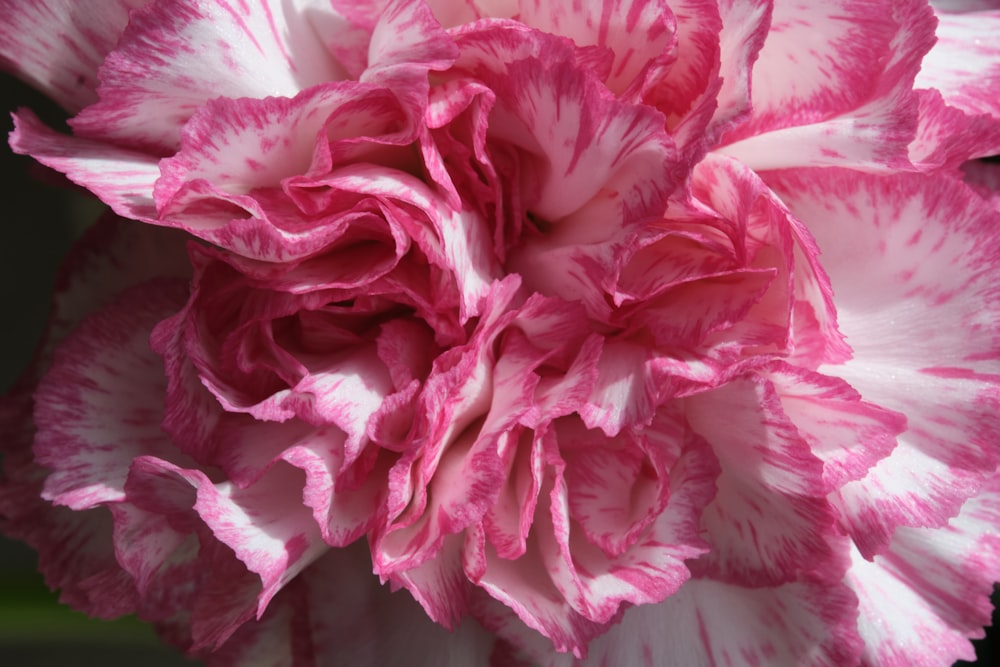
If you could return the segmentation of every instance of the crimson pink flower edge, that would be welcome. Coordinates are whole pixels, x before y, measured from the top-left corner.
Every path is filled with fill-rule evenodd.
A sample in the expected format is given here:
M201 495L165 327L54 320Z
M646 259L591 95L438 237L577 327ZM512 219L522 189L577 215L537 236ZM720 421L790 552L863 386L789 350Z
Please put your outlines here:
M427 632L418 661L435 665L452 648L458 665L523 659L560 663L549 645L600 660L685 664L730 659L826 664L910 664L914 626L939 639L936 665L970 655L967 641L989 618L984 604L996 572L993 420L996 406L995 208L959 180L954 169L966 159L996 152L997 115L965 84L914 95L908 80L929 45L930 11L919 2L892 2L866 37L901 59L859 86L852 71L831 70L819 88L859 94L817 106L808 90L783 90L791 109L808 109L807 119L767 117L767 88L716 112L702 105L720 90L711 78L735 61L763 81L780 75L766 37L782 13L766 3L688 3L698 11L672 16L660 2L596 2L600 17L634 15L667 50L675 29L676 65L653 61L630 82L603 75L601 56L521 27L526 24L617 52L623 48L543 2L521 8L520 20L450 26L488 13L476 4L464 19L430 5L459 46L455 70L472 91L426 134L418 124L391 139L365 126L327 153L304 149L305 181L260 141L270 167L253 194L230 171L200 172L172 211L157 194L163 138L104 132L97 106L76 125L79 138L60 137L23 114L12 145L86 185L122 215L182 228L238 254L216 254L250 297L234 334L213 341L193 300L186 329L158 328L154 353L143 341L190 297L183 282L141 284L151 276L184 274L186 261L148 266L118 247L154 242L152 229L116 222L107 259L93 241L66 281L85 285L62 297L67 315L53 324L53 346L91 307L95 312L56 351L36 394L34 462L24 427L24 395L10 397L3 507L6 530L35 543L69 602L104 616L134 608L182 646L221 646L215 660L246 664L254 647L271 646L279 663L304 664L342 653L371 664L400 659L391 640L382 656L368 644L387 637L381 616ZM411 42L421 62L349 63L351 53L338 54L342 74L372 82L332 86L352 100L389 80L402 87L398 117L412 123L419 76L448 68L457 51L421 3L398 2L383 24L375 13L327 23L363 41L380 30L424 36ZM623 173L579 170L579 177L634 188L604 204L593 189L562 193L528 156L566 157L552 148L575 139L578 159L606 160L600 141L582 143L584 127L633 128L649 125ZM323 618L322 581L350 561L410 590L416 602L370 589L368 626L352 638L349 618ZM138 55L126 45L175 28L171 39L206 39L226 3L203 3L196 16L177 3L159 2L137 13L101 80ZM320 255L344 239L345 228L389 246L384 274L328 284L313 303L307 295L332 266ZM594 523L616 487L631 477L650 504L615 534ZM291 89L291 102L239 103L233 111L276 108L278 115L232 148L247 148L324 94ZM686 173L685 159L701 158L714 124L760 131ZM655 117L625 97L645 87L651 101L687 89L691 108L662 107L669 134L654 134ZM262 3L245 18L247 48L285 50ZM471 154L488 196L466 210L453 159ZM290 199L320 234L292 229L286 203L259 188L286 176L300 194ZM734 61L726 16L755 16L755 46ZM373 297L412 308L421 316L380 322L374 339L355 323L380 312ZM391 147L414 142L429 167L431 192L402 175L410 159ZM559 129L582 128L560 140L523 105L518 83L530 92L531 109L557 101ZM29 57L23 73L73 109L93 100L43 81L42 63ZM712 402L740 415L743 432L767 432L762 448L717 423ZM223 101L202 107L201 118L238 135L243 121L235 114L226 128ZM638 280L652 256L683 260L658 282ZM91 45L99 53L122 26L116 4ZM425 615L448 625L469 614L502 639L500 645L467 617L452 636L433 629ZM316 217L330 205L354 207L346 228ZM969 183L995 198L988 168L969 166ZM97 61L83 59L67 70L97 81ZM524 301L503 266L518 268L521 288L547 294ZM933 308L964 327L938 326L919 315ZM306 195L323 186L346 194L311 205ZM693 326L673 328L669 313L699 311ZM338 359L316 359L316 343L341 345ZM863 244L839 230L845 218L869 235ZM930 51L934 64L963 41L951 38ZM68 543L81 548L79 563L52 557ZM471 153L445 134L452 127L473 137ZM107 413L142 433L107 432ZM60 13L21 13L35 30ZM777 531L764 547L742 535L757 529ZM629 172L658 160L669 168L631 179ZM554 51L576 58L537 75ZM650 221L670 193L675 216ZM512 229L546 232L512 246ZM189 582L174 598L164 597L174 576ZM900 615L892 626L868 623L888 610ZM351 161L372 156L383 164L366 172ZM291 255L260 254L262 237ZM594 225L620 210L620 229ZM294 346L281 322L298 316ZM155 429L166 404L175 427ZM323 299L352 306L320 314ZM929 175L898 174L910 160ZM248 220L225 220L235 207L249 211ZM628 561L660 557L662 570ZM125 106L156 103L140 91ZM421 360L415 341L441 354ZM175 160L183 173L210 165ZM508 70L490 48L521 64ZM903 321L907 340L884 322ZM368 534L370 557L353 541ZM611 102L596 81L623 97ZM131 335L132 348L107 335ZM595 321L606 333L585 337ZM537 218L516 220L519 206ZM611 455L623 446L639 458ZM193 289L215 289L196 276Z

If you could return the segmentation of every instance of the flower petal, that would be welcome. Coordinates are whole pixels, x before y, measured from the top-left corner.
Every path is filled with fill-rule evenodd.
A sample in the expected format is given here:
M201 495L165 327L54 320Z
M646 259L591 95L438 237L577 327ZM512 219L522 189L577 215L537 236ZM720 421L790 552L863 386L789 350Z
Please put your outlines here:
M860 479L880 460L888 456L896 444L896 436L906 429L906 416L861 400L860 394L844 381L782 364L774 366L767 374L768 379L773 383L781 401L782 409L804 439L809 443L812 453L824 461L823 477L828 489L836 490L848 481Z
M863 555L869 557L881 548L896 525L939 526L971 496L997 464L1000 454L993 445L997 423L1000 334L996 333L999 249L996 239L997 212L969 189L949 178L908 175L878 178L853 172L826 170L802 170L772 179L772 184L799 219L806 223L818 241L837 299L840 326L853 350L853 358L843 364L820 366L820 372L846 379L866 400L906 415L910 423L892 454L872 468L866 478L848 483L841 491L840 508Z
M162 408L157 402L164 390L161 361L149 348L149 333L156 322L173 312L186 295L184 285L167 282L150 282L128 291L112 305L87 319L55 352L52 366L39 385L37 392L35 452L38 462L53 469L45 484L44 496L55 503L79 510L124 499L124 487L131 459L146 454L164 455L172 447L160 427Z
M305 570L290 586L279 592L263 617L242 627L232 639L206 661L212 667L243 667L266 655L274 665L339 664L346 659L359 665L431 665L443 667L463 667L488 664L495 639L469 617L450 632L431 621L406 591L391 591L370 573L370 558L364 543L360 542L347 548L332 550Z
M587 217L576 223L573 216L592 201L610 197L628 219L658 214L666 204L666 190L672 183L669 170L675 158L674 144L663 128L663 116L644 106L624 104L608 96L593 78L585 75L570 59L561 57L565 46L550 36L533 33L517 33L518 41L511 40L511 31L469 31L457 40L463 54L456 67L471 69L498 97L490 124L490 141L509 143L521 152L521 181L525 209L547 223L582 226ZM544 53L551 48L553 53L543 63L538 56L522 56L519 51ZM588 228L570 233L593 233ZM516 58L512 63L499 57Z
M646 69L671 48L674 38L673 16L666 2L662 0L605 0L573 6L554 0L539 2L523 0L517 3L517 18L534 29L572 39L578 47L596 47L609 52L610 68L605 83L614 94L621 95L631 88L640 88Z
M917 88L932 88L938 90L949 105L971 115L986 114L1000 121L1000 50L995 37L1000 27L1000 8L991 11L981 11L958 14L938 13L937 42L923 60L915 82Z

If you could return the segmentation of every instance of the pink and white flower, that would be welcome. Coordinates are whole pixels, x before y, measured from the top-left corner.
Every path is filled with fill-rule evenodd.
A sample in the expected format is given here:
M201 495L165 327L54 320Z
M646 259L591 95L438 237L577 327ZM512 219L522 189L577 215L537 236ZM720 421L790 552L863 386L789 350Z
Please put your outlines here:
M0 60L73 113L69 136L45 127L29 110L15 112L11 146L95 193L113 212L86 234L65 267L47 340L35 367L2 406L5 477L0 485L0 528L39 549L41 567L67 603L99 617L135 612L181 648L214 664L636 664L943 665L974 655L969 641L989 622L989 594L1000 573L997 417L1000 400L1000 182L993 164L973 161L1000 152L1000 50L987 39L1000 27L1000 11L982 3L887 0L789 3L769 0L373 1L122 0L83 15L67 0L1 1Z

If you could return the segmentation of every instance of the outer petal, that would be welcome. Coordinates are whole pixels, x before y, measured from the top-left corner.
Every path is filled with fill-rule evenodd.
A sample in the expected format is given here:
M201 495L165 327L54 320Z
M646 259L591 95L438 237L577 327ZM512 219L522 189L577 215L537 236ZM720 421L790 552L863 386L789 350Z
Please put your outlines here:
M11 393L0 399L0 449L3 453L3 474L0 483L0 528L6 535L24 540L39 552L39 567L51 589L62 588L60 598L64 603L95 616L106 618L134 611L138 603L134 582L115 560L110 514L102 508L80 512L54 506L41 498L44 479L52 472L36 464L31 449L34 434L32 393L38 375L50 365L52 350L90 313L112 304L120 291L159 276L183 277L186 264L178 238L138 224L126 222L109 215L87 230L69 254L58 277L49 329L34 363Z
M10 137L10 145L15 153L30 155L43 164L65 174L72 181L90 190L116 213L124 217L150 222L155 219L156 210L153 204L153 186L160 174L156 158L144 153L110 146L102 142L64 136L47 128L30 111L22 111L14 115L15 128Z
M938 90L919 90L919 122L917 135L909 149L911 160L921 169L927 171L942 168L949 169L957 167L968 160L1000 154L1000 113L996 116L970 114L948 104Z
M768 379L773 383L780 398L783 410L803 438L809 443L812 453L824 461L823 479L830 491L839 489L845 482L862 478L869 469L888 455L896 445L896 436L906 429L906 416L861 400L859 393L844 381L781 364L774 366L767 374Z
M15 73L50 96L68 111L74 113L97 99L98 68L108 53L114 48L128 21L130 10L149 4L152 0L110 0L101 3L99 10L72 0L43 0L36 2L23 2L19 0L3 0L0 4L0 67Z
M969 189L949 178L914 175L878 178L850 172L804 171L783 174L772 182L783 199L815 235L837 296L840 326L855 354L845 364L820 367L820 372L845 378L866 400L907 415L909 426L892 455L872 468L865 478L845 485L838 504L852 535L866 558L879 550L896 525L939 526L972 495L997 464L1000 454L994 445L997 422L1000 345L997 266L1000 261L996 211Z
M213 483L199 470L181 468L151 456L144 456L134 460L128 483L128 495L146 494L144 487L159 484L177 487L172 493L179 497L190 496L193 509L211 532L211 537L230 548L249 571L259 576L262 588L256 603L257 616L261 616L274 594L327 549L311 513L302 501L303 478L299 471L282 463L274 466L255 484L243 490L228 482Z
M117 47L108 56L100 71L100 102L84 110L71 122L78 135L164 152L176 147L180 125L204 102L220 96L235 98L245 97L292 96L311 85L344 77L309 18L322 3L311 0L297 0L278 4L256 0L235 3L230 0L202 0L194 4L172 0L162 0L134 14Z
M995 476L978 495L963 506L961 513L939 529L900 528L895 534L887 552L869 563L856 552L847 580L858 596L860 603L859 631L865 642L862 666L907 667L914 664L945 667L958 659L975 660L975 653L968 639L983 637L982 627L990 623L992 607L989 599L995 582L1000 576L1000 536L996 533L1000 519L1000 483Z

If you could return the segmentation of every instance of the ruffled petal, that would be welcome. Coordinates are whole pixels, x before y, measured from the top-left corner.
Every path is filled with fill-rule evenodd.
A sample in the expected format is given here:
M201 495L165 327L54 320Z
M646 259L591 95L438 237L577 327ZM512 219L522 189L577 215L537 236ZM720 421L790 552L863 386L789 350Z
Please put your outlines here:
M39 567L51 589L61 588L60 601L96 617L109 618L136 611L139 598L134 580L116 559L111 516L104 507L79 512L50 504L41 498L44 481L52 472L36 463L31 451L35 430L32 420L32 394L39 375L51 365L52 351L91 313L112 306L121 291L156 278L183 277L187 272L182 240L171 232L149 228L106 215L86 231L68 255L57 280L52 319L34 363L11 392L0 400L0 449L3 453L3 476L0 485L0 528L6 535L23 540L39 552ZM90 461L84 467L91 472L116 460L113 450L101 452L86 446L80 456ZM129 334L99 327L101 336L129 338ZM77 338L67 346L79 350L87 345L87 340ZM152 302L163 304L164 296L154 291ZM87 396L97 399L99 392L87 391ZM144 304L138 304L140 312L148 313ZM93 320L99 325L104 319L99 315ZM102 348L97 354L106 355L109 351ZM99 482L93 490L105 486Z
M720 34L720 73L722 81L715 100L717 107L705 132L708 145L714 144L722 134L737 126L750 115L752 106L751 82L753 66L769 36L773 5L773 0L754 0L750 2L727 0L719 3L719 10L722 23Z
M645 106L627 105L609 97L592 77L586 76L565 53L565 45L554 38L537 33L485 28L464 33L456 39L463 54L455 67L469 69L495 93L498 101L490 121L490 141L510 144L521 153L520 176L525 208L540 222L552 224L571 237L592 237L595 231L587 226L586 205L610 198L618 214L630 219L658 214L664 206L671 179L669 169L676 156L672 141L664 130L661 115Z
M664 0L605 0L576 7L554 0L544 2L521 1L517 3L516 14L519 20L535 29L569 38L580 48L597 48L601 57L607 59L608 74L603 81L614 94L621 95L630 89L641 89L648 68L672 49L675 29L672 12Z
M212 537L229 548L250 572L259 576L261 588L256 604L256 613L259 618L277 591L327 550L311 512L302 502L303 477L300 471L283 464L274 465L255 485L242 489L228 482L213 483L199 470L181 468L152 456L144 456L136 459L132 466L128 483L129 495L145 493L144 487L151 487L159 483L176 487L172 494L190 496L194 503L190 506L209 530Z
M270 665L289 667L308 665L340 664L344 660L360 665L392 665L403 664L463 667L488 664L495 640L469 617L450 632L431 621L406 591L391 591L389 585L380 585L377 577L370 575L369 553L362 542L347 548L332 550L305 570L292 584L277 595L263 617L242 627L226 645L205 660L210 667L234 667L246 665L266 654Z
M89 318L56 350L51 367L37 388L35 421L38 426L34 447L37 461L53 470L45 482L44 498L79 511L124 499L124 486L131 459L144 454L162 454L170 449L170 444L160 428L158 399L164 389L161 360L149 349L149 331L158 320L173 312L186 296L185 285L167 282L151 282L130 290L110 307Z
M458 56L458 50L454 43L441 26L423 0L391 0L382 10L372 32L367 51L368 61L366 70L360 75L359 80L392 88L394 93L419 109L426 104L427 75L429 70L436 71L446 70Z
M859 393L842 380L782 364L774 366L767 374L768 379L775 385L783 410L804 440L809 443L812 453L822 460L824 466L823 477L828 489L834 492L849 481L860 479L879 461L889 455L896 445L896 436L906 430L906 416L862 400Z
M988 115L1000 122L1000 48L995 37L1000 27L1000 8L990 11L980 11L958 14L938 13L937 41L923 60L914 85L919 88L933 88L940 92L947 104L971 115Z

